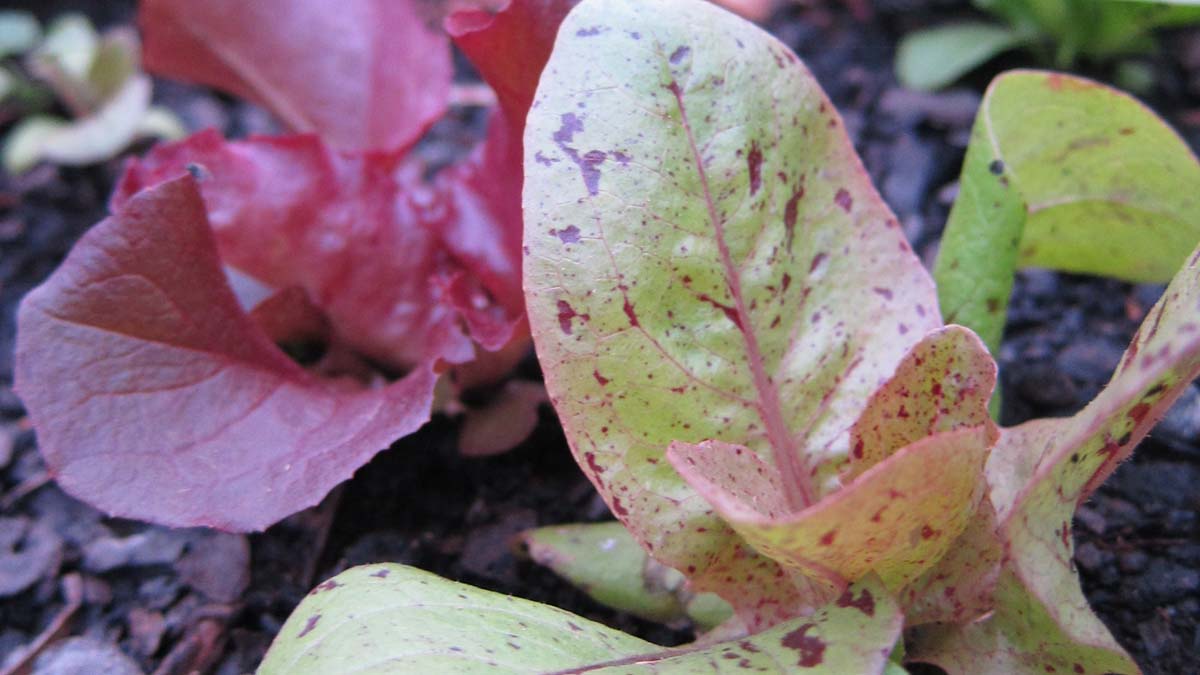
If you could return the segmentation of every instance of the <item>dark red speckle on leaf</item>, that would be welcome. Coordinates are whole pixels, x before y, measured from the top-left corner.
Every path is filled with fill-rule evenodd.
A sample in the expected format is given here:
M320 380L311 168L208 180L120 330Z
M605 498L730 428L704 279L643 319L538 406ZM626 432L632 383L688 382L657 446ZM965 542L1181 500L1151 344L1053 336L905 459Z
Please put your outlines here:
M873 596L868 589L863 589L857 598L854 595L852 589L848 588L837 601L837 606L845 608L853 607L861 611L868 616L874 616L875 606L875 602Z
M710 296L706 294L699 294L698 299L709 304L723 312L727 318L737 326L739 330L744 330L739 314L734 307L721 303Z
M630 301L626 298L624 302L623 309L632 327L637 327L640 325L634 308Z
M843 188L840 188L835 195L835 203L847 213L851 211L853 204L853 200L848 191Z
M580 231L576 226L572 225L556 231L556 236L565 244L570 244L577 243L580 239Z
M557 303L558 317L560 328L564 334L568 335L572 334L572 320L577 314L568 302L560 299Z
M798 202L804 197L805 189L801 184L796 190L789 199L785 205L784 218L784 222L786 230L786 248L791 251L794 236L794 232L798 217Z
M606 386L611 380L607 378L600 374L598 370L594 370L593 375L597 382L602 386Z
M782 640L782 646L796 650L800 653L798 664L801 667L810 668L822 664L826 643L818 637L806 635L808 631L816 626L810 623L801 626L785 635Z
M317 625L322 615L318 614L309 617L302 631L297 635L297 639L303 637L312 631Z
M836 535L836 530L831 530L827 532L820 538L819 543L824 546L827 546L832 544Z
M763 159L762 151L757 142L753 142L750 150L747 156L747 162L749 175L751 196L756 194L761 187L762 182L761 177L761 170Z

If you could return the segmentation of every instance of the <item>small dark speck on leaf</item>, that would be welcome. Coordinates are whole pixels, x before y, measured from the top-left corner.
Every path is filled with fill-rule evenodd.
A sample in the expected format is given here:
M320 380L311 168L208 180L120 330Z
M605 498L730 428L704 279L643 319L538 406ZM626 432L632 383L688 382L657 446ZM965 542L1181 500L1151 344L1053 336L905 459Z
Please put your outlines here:
M998 176L1003 174L1005 170L1005 163L1001 160L997 159L990 163L989 167L989 171L993 174Z
M853 204L853 200L848 191L843 188L840 188L835 195L835 203L847 213L851 211Z
M298 638L303 637L312 631L317 625L321 617L320 613L309 617L304 628L297 636Z
M669 59L672 64L677 65L685 58L687 57L691 50L688 46L680 46L670 55Z

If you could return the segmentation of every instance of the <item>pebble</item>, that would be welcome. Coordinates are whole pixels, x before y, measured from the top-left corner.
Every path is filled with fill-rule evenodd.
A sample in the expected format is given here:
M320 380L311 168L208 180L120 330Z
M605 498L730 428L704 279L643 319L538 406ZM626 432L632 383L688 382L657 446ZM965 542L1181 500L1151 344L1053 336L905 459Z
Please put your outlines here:
M126 537L106 537L87 543L83 549L83 568L89 572L101 573L125 567L174 563L180 556L186 543L186 532L156 527L150 527L142 532Z
M144 675L142 670L135 664L133 660L114 645L91 637L73 637L56 643L51 646L34 661L32 675L95 675L99 673L106 675Z
M62 559L63 542L51 528L42 522L23 517L0 517L0 598L13 596L33 586L44 579L52 579L57 572Z
M200 530L195 532L186 552L176 565L182 581L215 602L232 603L239 598L250 582L250 548L246 536L207 530Z

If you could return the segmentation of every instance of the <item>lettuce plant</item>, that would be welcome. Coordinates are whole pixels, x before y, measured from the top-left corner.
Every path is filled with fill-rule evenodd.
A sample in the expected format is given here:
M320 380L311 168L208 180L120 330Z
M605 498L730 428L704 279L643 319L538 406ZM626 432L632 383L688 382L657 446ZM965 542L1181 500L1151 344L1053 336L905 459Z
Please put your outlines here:
M997 366L971 329L942 323L936 289L858 161L840 118L809 72L785 46L748 23L696 0L584 0L564 21L525 127L525 287L530 324L550 394L577 460L625 528L655 562L682 573L692 599L715 593L734 614L692 646L664 650L546 606L484 592L394 564L355 568L317 587L289 619L259 672L331 673L345 668L522 672L902 672L899 660L934 663L953 673L1134 673L1138 669L1088 608L1072 566L1072 512L1121 462L1200 370L1200 249L1188 257L1134 339L1107 388L1077 415L999 429L986 413ZM1050 72L1007 75L1007 86L1063 91L1097 86ZM687 603L667 581L657 609L672 617Z
M496 92L499 105L489 122L486 138L470 156L425 178L426 167L407 152L446 109L452 74L449 39L408 0L353 0L347 3L148 0L139 8L146 66L150 71L208 85L255 100L272 110L293 133L228 142L212 129L164 146L129 164L112 199L113 215L84 236L57 272L23 301L20 311L14 384L27 406L49 469L66 490L108 513L178 526L207 525L230 530L257 530L316 502L389 443L427 421L439 373L452 368L459 383L497 379L528 346L520 278L522 130L539 74L570 0L514 0L496 15L468 9L447 17L446 30ZM315 341L329 346L319 360L302 347Z
M43 88L50 90L72 116L70 120L43 113L25 115L5 138L2 162L8 173L23 173L41 160L66 165L85 165L111 159L136 140L147 138L175 139L185 135L181 124L171 111L151 104L151 80L140 68L138 37L128 28L115 28L101 35L84 15L65 14L49 25L44 35L36 18L26 12L0 12L0 58L22 52L29 81L17 70L0 70L0 104L10 95L27 103L46 96Z
M916 32L905 37L898 50L896 69L902 84L917 89L936 89L946 86L1000 54L1019 47L1025 47L1041 53L1060 68L1070 67L1079 57L1100 61L1147 51L1154 46L1152 32L1157 28L1200 22L1200 11L1191 0L973 0L976 6L1002 20L1002 24L979 21L953 23Z

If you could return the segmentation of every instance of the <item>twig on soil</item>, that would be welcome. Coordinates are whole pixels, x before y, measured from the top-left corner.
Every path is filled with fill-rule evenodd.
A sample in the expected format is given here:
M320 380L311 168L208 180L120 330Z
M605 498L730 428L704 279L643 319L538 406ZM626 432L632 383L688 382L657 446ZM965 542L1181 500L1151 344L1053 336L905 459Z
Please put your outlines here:
M69 621L82 605L83 597L83 582L80 574L72 573L62 577L61 586L66 604L36 639L26 647L22 655L11 665L0 673L0 675L28 675L31 671L33 660L52 643L64 637L69 633L68 626Z

